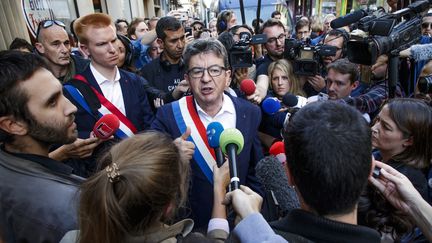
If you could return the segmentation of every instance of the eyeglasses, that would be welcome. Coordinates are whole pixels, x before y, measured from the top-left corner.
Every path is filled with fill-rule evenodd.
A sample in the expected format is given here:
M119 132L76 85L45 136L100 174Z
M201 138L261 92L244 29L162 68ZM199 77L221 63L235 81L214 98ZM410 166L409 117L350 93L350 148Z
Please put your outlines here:
M283 33L281 34L277 37L273 37L268 39L267 42L269 44L273 44L277 42L275 41L279 40L281 43L284 42L284 41L286 37L287 36Z
M40 32L41 28L43 28L45 29L50 27L54 25L54 24L59 26L65 28L65 24L63 22L56 20L42 20L44 21L39 22L37 31L36 35L36 39L38 39Z
M213 65L206 68L200 67L196 67L191 69L187 72L190 77L195 78L202 78L204 75L204 71L207 71L210 76L212 77L216 77L221 75L224 70L225 72L226 68L218 65Z
M431 28L432 23L430 22L425 22L421 24L421 27L425 29L430 28Z

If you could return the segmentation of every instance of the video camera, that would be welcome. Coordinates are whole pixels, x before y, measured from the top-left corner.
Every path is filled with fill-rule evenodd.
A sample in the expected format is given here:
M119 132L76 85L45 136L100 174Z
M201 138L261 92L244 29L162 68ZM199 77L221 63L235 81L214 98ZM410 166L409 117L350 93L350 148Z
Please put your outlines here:
M399 52L418 42L421 36L421 17L420 13L429 9L429 1L417 1L405 8L392 13L385 13L378 16L364 12L363 17L361 12L354 13L361 18L356 22L358 29L368 33L366 37L352 38L347 45L347 55L349 60L354 63L369 65L373 65L381 54L389 54L397 56ZM345 15L345 20L351 19ZM338 21L342 23L343 21Z
M337 49L336 47L327 45L320 44L315 46L311 45L309 38L304 41L299 41L295 39L285 39L285 48L284 57L289 60L293 60L293 65L294 73L300 75L309 76L313 76L319 74L322 66L322 57L332 56L336 55Z
M253 66L253 58L251 44L263 44L267 42L267 36L264 34L252 35L247 32L241 32L239 35L240 40L233 45L229 51L229 57L230 63L232 68L247 68Z

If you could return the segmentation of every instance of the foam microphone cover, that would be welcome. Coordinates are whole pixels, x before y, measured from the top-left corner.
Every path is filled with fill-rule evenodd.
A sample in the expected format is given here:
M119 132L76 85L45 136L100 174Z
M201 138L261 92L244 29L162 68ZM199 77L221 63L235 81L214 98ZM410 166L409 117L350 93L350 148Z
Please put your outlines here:
M283 104L284 104L288 107L295 107L297 105L298 101L298 100L297 96L294 95L290 93L286 93L283 97L282 100Z
M255 92L256 88L255 82L253 80L249 79L244 79L240 84L240 90L246 94L247 96L251 95Z
M269 115L272 115L279 111L281 107L281 105L277 98L271 97L264 99L262 103L262 108L265 113Z
M368 15L368 14L366 11L362 10L357 10L352 13L348 14L347 14L344 16L337 18L330 22L330 26L334 29L335 29L350 25L357 22L362 18Z
M107 114L103 116L95 123L93 130L94 135L99 138L102 139L107 139L111 137L118 129L120 125L120 122L117 116L113 114Z
M300 206L295 190L289 186L288 179L286 174L283 168L278 160L273 156L267 156L260 160L257 164L255 169L258 180L263 184L264 188L268 191L272 191L283 212L286 212L293 209L301 207Z
M240 131L238 129L234 128L229 128L227 129L226 129L221 133L219 141L220 141L220 146L224 154L227 154L226 148L228 144L233 144L237 145L237 155L242 151L244 144L244 138Z
M221 134L224 130L224 129L221 123L217 122L211 122L207 127L206 131L209 144L210 147L213 148L218 148L220 145L220 138Z

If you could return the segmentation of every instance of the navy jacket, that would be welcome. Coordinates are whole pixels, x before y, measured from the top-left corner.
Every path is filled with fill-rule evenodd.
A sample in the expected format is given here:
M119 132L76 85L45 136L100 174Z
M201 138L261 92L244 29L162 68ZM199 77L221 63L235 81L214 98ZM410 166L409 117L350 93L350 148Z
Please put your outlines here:
M229 96L233 101L236 112L236 128L240 130L244 137L244 147L242 151L237 157L238 172L240 180L240 184L246 185L256 192L262 195L261 185L258 181L255 175L255 167L259 160L263 158L261 146L258 136L258 129L261 119L261 113L259 107L253 105L245 100ZM196 228L206 228L211 217L211 213L213 204L213 186L208 180L193 158L191 161L191 173L189 193L189 205L191 209L191 215L183 215L194 220ZM181 135L174 118L171 103L159 108L152 126L153 129L167 133L174 139Z

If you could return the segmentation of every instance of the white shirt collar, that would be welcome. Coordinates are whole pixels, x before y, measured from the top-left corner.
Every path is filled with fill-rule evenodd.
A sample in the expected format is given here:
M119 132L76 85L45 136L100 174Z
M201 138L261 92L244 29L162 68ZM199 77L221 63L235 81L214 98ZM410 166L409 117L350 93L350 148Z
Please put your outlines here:
M220 115L225 113L226 112L231 114L235 114L235 108L233 103L231 99L225 94L223 94L223 102L222 107L219 112L215 115L215 118ZM196 101L197 100L194 100L197 110L198 113L201 113L205 115L206 116L210 117L199 105Z
M93 75L95 79L99 85L103 84L104 82L108 82L111 80L109 80L105 77L97 70L96 69L92 64L91 62L90 64L90 68ZM115 66L116 70L116 75L113 81L116 82L120 80L120 73L118 68L116 67Z

